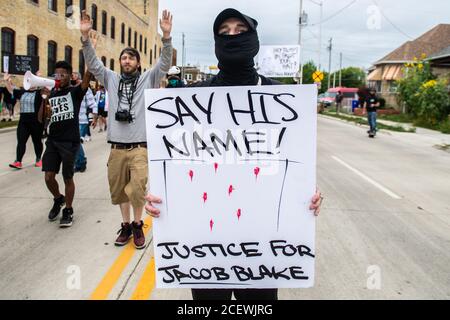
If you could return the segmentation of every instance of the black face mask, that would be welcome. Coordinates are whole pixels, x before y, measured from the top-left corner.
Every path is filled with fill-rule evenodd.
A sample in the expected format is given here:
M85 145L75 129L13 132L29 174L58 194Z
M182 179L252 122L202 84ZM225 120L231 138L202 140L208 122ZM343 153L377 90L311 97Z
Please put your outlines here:
M78 82L75 80L71 80L71 82L70 82L72 86L76 86Z
M254 59L259 51L259 41L257 31L249 31L238 35L215 35L215 50L216 56L219 62L218 66L220 70L217 79L220 85L228 85L232 86L243 85L256 85L258 81L258 75L254 67Z

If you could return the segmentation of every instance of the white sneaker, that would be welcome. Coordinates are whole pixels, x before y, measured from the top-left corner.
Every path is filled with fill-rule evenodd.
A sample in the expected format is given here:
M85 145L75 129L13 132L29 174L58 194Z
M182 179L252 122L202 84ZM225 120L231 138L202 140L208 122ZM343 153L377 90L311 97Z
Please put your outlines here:
M88 142L91 141L91 137L90 136L86 136L84 139L84 141Z

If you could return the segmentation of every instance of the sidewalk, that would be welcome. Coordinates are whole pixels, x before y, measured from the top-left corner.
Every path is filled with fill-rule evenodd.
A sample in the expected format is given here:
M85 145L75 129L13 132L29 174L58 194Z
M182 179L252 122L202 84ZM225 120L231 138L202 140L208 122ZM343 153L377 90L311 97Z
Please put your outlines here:
M417 128L415 133L407 132L397 132L383 129L379 132L388 132L391 134L410 135L411 139L417 140L421 140L428 145L432 145L437 147L441 146L444 148L449 148L450 144L450 134L444 134L438 131L417 127L416 127L409 123L402 123L381 119L377 119L377 122L383 124L393 126L398 126L402 127L406 130L413 128ZM346 123L350 123L348 121L330 116L323 114L318 114L319 117L330 119ZM342 114L346 116L357 119L361 119L362 117L355 116L350 114ZM368 125L357 125L368 128ZM450 149L447 149L449 153Z

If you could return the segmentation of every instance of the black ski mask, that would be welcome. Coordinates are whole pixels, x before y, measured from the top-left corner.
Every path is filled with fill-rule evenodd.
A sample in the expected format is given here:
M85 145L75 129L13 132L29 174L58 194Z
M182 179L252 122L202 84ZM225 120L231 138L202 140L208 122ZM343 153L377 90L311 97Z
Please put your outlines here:
M215 53L219 62L218 66L220 71L217 77L216 84L226 86L255 85L258 83L258 75L254 67L254 59L259 51L259 41L257 31L258 22L234 9L226 9L219 14L214 23ZM244 22L248 27L248 31L238 35L219 35L219 28L228 18L237 18Z

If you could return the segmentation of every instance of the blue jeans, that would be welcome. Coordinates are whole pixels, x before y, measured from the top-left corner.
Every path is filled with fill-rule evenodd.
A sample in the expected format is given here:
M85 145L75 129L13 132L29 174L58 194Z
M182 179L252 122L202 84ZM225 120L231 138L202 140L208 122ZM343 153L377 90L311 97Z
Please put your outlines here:
M83 138L87 136L89 132L89 124L81 124L79 125L80 131L80 137L84 137Z
M81 145L80 143L80 147L77 153L75 161L75 169L78 170L85 169L87 164L87 159L85 155L85 154L82 143ZM86 131L89 125L87 124L80 124L80 136L83 137L86 135Z
M368 112L368 120L371 132L375 132L376 130L377 112L375 111L373 112Z
M75 165L75 169L78 170L85 169L87 164L87 159L85 155L85 154L82 143L80 146L76 156Z

